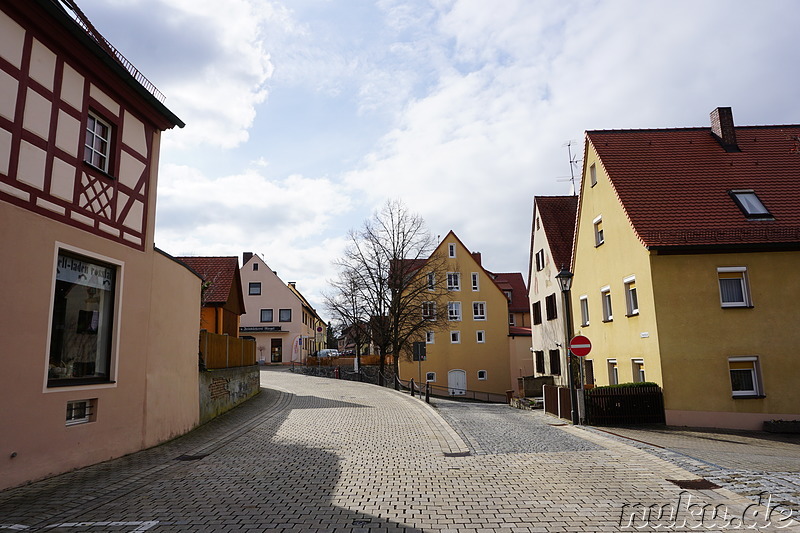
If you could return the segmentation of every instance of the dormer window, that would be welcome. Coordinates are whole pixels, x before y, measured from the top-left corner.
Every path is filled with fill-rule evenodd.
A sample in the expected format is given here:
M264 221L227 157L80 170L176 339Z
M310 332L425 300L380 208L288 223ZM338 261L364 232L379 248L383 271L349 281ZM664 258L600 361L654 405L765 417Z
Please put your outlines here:
M753 190L732 190L728 192L732 198L748 219L749 218L773 219L773 217L755 193Z

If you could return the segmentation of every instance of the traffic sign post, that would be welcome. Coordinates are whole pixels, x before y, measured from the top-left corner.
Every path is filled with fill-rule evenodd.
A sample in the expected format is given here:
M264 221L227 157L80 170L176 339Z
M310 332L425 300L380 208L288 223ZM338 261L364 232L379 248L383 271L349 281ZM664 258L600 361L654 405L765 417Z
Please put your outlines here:
M589 354L591 350L591 342L586 336L578 335L572 338L569 345L570 351L575 355L582 358ZM584 369L583 359L580 359L579 369L580 379L580 388L583 389L585 384Z
M583 357L589 354L591 350L591 344L590 340L586 337L581 335L577 335L571 339L569 347L570 351L576 356Z

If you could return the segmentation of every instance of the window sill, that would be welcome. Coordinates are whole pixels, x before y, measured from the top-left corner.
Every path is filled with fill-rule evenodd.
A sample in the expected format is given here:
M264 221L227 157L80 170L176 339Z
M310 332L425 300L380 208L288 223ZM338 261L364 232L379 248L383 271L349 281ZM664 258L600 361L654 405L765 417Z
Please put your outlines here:
M56 388L71 387L82 386L103 385L116 384L116 381L110 380L84 379L74 378L74 379L54 381L48 381L47 386L49 388Z
M604 240L603 242L597 243L595 244L595 248L597 248L603 245L604 244Z
M587 321L586 323L582 323L581 322L580 327L588 327L590 325Z
M638 311L633 313L624 315L629 318L634 317L640 316L639 315Z
M747 304L733 304L729 305L722 305L721 308L724 309L753 309L754 307L753 305Z
M613 322L613 318L608 318L610 319L603 319L602 322L605 323Z
M753 394L751 395L735 395L731 397L735 400L744 399L761 399L766 398L766 395L760 394Z
M116 180L116 178L107 172L98 167L97 167L89 162L84 160L83 163L86 166L96 172L99 173L105 177L112 180Z

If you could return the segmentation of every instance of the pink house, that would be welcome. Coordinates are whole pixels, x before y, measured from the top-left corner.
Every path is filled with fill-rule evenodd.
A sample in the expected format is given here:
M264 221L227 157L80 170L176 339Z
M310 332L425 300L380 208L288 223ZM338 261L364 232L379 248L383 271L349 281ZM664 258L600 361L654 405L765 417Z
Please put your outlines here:
M161 94L106 41L81 14L58 0L30 0L0 3L0 274L0 299L5 303L0 327L0 358L7 380L0 392L0 490L140 450L187 432L198 422L197 329L199 318L201 280L154 246L153 238L160 132L184 124L161 103Z

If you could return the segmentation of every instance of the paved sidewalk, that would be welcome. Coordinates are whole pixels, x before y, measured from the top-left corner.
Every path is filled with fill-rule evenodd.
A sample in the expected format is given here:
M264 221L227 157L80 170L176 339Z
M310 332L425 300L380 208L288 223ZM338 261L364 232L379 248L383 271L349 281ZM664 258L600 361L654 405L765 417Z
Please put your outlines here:
M698 518L705 502L729 512L729 519L759 521L747 499L728 490L684 490L668 480L696 479L697 475L617 439L571 427L548 427L578 449L496 452L483 445L483 454L465 455L470 447L433 408L403 394L370 385L266 370L261 373L263 390L258 397L180 439L154 449L30 485L0 493L0 527L21 531L86 532L347 531L362 532L415 531L510 532L662 530L671 517L657 516L649 506L678 510L671 528L688 531L694 525L711 532L721 529L720 517ZM775 522L763 531L778 531ZM484 424L496 423L488 416Z

